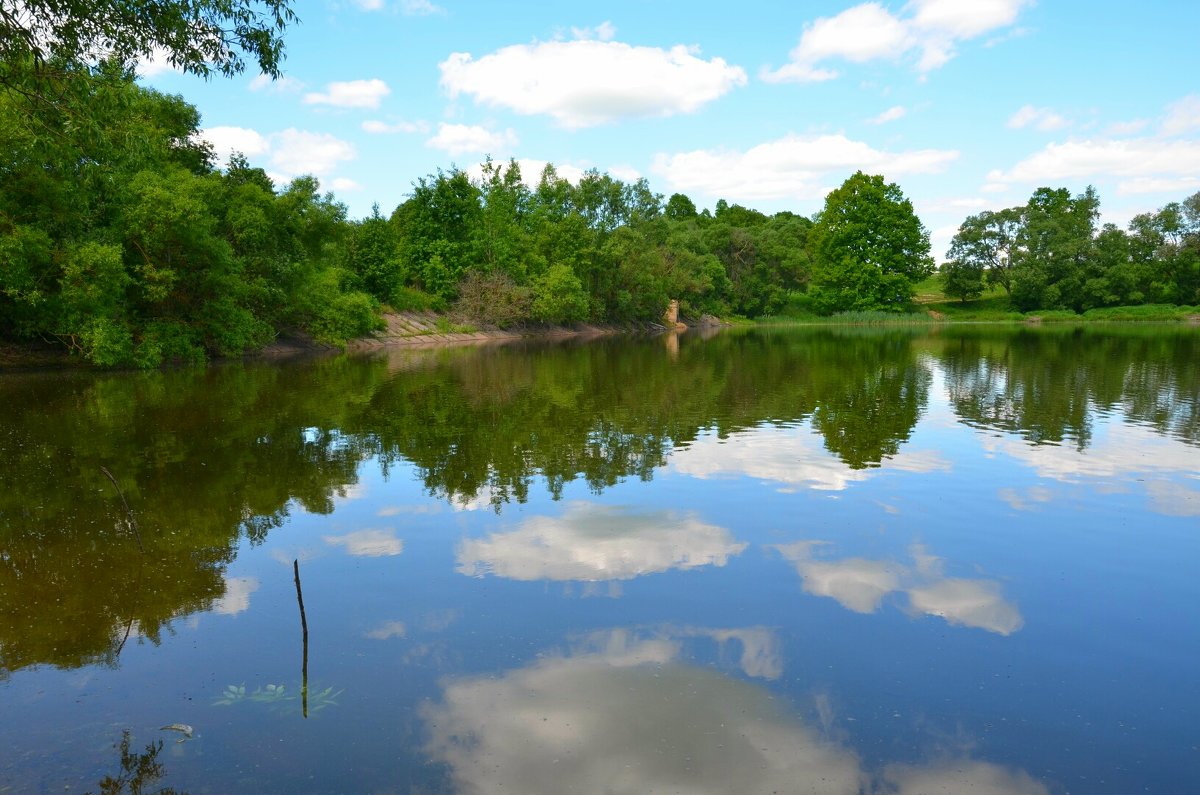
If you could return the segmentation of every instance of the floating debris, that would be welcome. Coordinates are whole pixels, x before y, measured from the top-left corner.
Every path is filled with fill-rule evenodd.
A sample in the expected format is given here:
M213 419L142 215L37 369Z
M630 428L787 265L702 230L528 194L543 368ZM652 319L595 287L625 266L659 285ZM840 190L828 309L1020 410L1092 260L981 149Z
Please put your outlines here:
M181 743L193 738L194 729L191 725L180 723L174 723L160 727L160 730L167 731L174 731L182 733L184 737L177 739L176 742Z

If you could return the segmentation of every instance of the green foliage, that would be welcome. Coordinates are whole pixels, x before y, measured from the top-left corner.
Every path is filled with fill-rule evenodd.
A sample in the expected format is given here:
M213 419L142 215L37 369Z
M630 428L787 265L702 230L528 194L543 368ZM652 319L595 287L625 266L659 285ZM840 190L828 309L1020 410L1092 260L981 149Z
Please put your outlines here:
M588 298L583 288L583 284L571 269L564 265L558 264L552 266L533 282L533 298L531 308L532 316L538 320L551 323L574 323L585 319L588 315Z
M668 218L675 221L684 221L694 219L698 216L697 208L690 198L683 194L675 193L668 200L664 210L664 215Z
M0 13L0 84L11 84L21 68L35 72L52 69L56 60L87 64L108 57L125 66L155 55L164 55L172 66L188 73L206 77L215 72L229 77L245 70L247 55L261 72L278 78L283 56L282 31L297 19L288 0L199 0L132 4L111 0L22 0L18 11Z
M1135 217L1125 231L1109 223L1096 230L1100 199L1091 187L1074 197L1067 188L1038 188L1025 206L971 216L964 221L951 245L950 260L944 267L944 293L965 303L973 298L979 271L990 284L1002 286L1011 297L1011 309L1044 317L1071 317L1097 309L1159 303L1194 304L1200 301L1200 194ZM969 311L973 319L985 319L979 306ZM1121 311L1114 315L1134 319L1137 313ZM949 305L938 308L952 314Z
M380 301L395 304L395 298L403 286L405 271L399 255L399 246L395 226L382 217L377 204L372 207L372 216L352 225L345 248L346 269L356 274L364 290Z
M828 195L820 219L812 230L813 270L813 288L817 302L823 311L872 310L902 311L911 302L915 284L933 272L928 233L895 183L884 183L882 176L869 176L859 171Z
M12 340L55 340L90 363L105 366L155 366L168 361L197 362L214 355L234 356L263 347L280 329L313 324L312 332L321 339L344 340L378 324L376 305L333 267L350 237L384 263L391 227L383 218L368 219L359 235L346 222L345 207L320 192L316 179L300 177L278 194L264 172L235 155L224 174L211 168L207 146L198 143L199 114L182 100L136 86L129 74L104 65L64 67L61 103L25 103L29 84L0 86L0 200L0 333Z
M940 271L943 292L946 296L959 299L964 304L969 300L979 298L984 293L984 273L983 268L972 262L960 260L951 260L943 264Z
M949 261L954 264L956 284L973 288L975 271L985 276L989 284L1002 286L1007 294L1011 294L1012 284L1013 258L1017 232L1021 227L1023 208L1012 208L996 212L988 211L966 218L952 241L949 253ZM963 294L947 292L953 297L963 299Z
M1095 190L1090 187L1085 193L1073 198L1067 189L1038 188L1024 209L1021 225L1015 236L1012 297L1015 306L1022 311L1034 309L1081 309L1084 302L1087 261L1091 252L1099 203Z
M382 319L378 302L371 296L361 292L343 290L341 283L343 274L335 269L329 269L324 271L308 285L306 293L300 300L300 307L305 319L305 327L319 343L341 346L351 339L384 329L386 325Z
M414 287L400 286L393 291L387 303L392 310L399 312L410 311L415 312L444 311L447 305L444 299L430 295Z

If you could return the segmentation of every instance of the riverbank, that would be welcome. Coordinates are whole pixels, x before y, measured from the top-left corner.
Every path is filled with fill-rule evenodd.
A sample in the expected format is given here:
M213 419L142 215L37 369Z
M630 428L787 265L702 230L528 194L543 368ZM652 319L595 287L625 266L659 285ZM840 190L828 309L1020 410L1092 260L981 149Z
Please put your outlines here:
M428 311L387 313L383 315L384 328L365 337L349 340L345 346L335 346L322 343L303 333L284 333L262 349L245 355L243 359L286 359L306 356L335 354L343 351L362 352L397 347L416 348L509 343L527 339L585 339L625 333L655 334L669 331L664 324L644 322L605 324L542 325L511 329L489 328ZM0 343L0 371L35 369L99 369L59 346L40 341L35 343ZM716 319L708 321L707 326L725 325Z
M626 333L657 334L672 330L663 324L644 322L617 324L576 324L569 326L533 326L515 329L487 328L429 311L385 313L385 328L366 337L353 339L341 347L321 343L302 333L284 334L263 349L246 355L245 360L293 358L303 356L336 354L343 351L362 352L398 347L417 348L510 343L526 339L583 339ZM1200 327L1200 307L1139 306L1092 310L1081 315L1070 312L946 312L928 308L922 312L900 313L876 312L849 312L827 317L778 315L755 319L727 321L706 316L699 322L677 325L677 330L702 328L769 326L937 326L983 324L1027 324L1157 323L1168 322ZM46 342L24 344L0 343L0 372L33 369L97 369L57 345Z

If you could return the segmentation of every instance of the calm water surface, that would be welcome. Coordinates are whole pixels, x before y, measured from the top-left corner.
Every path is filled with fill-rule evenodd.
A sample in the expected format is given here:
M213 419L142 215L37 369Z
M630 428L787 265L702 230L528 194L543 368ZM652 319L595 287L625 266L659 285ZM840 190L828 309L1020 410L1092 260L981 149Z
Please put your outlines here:
M1200 334L1193 328L951 329L936 333L789 330L429 351L145 374L7 374L0 386L0 792L379 793L1075 793L1200 793ZM305 648L295 575L298 569L307 626Z

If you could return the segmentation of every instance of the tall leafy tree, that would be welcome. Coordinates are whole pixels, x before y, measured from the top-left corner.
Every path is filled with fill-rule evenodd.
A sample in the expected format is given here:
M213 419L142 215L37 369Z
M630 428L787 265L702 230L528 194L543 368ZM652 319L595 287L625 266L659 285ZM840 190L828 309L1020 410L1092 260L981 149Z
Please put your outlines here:
M1013 252L1017 234L1022 222L1022 208L1017 207L998 211L987 211L968 217L962 224L952 241L948 259L955 264L951 271L958 284L963 284L962 278L971 272L979 272L990 284L1003 286L1005 293L1011 295ZM961 297L956 291L953 297Z
M929 235L897 184L885 182L882 176L871 176L858 171L827 196L824 208L812 232L813 268L813 291L818 305L827 311L864 310L900 310L910 303L917 282L933 272Z
M1038 188L1024 209L1022 224L1015 238L1013 285L1012 299L1015 305L1024 311L1035 308L1056 309L1070 308L1078 310L1084 308L1084 287L1087 277L1087 264L1092 252L1096 221L1099 211L1099 198L1094 188L1089 186L1084 193L1073 197L1067 188Z

